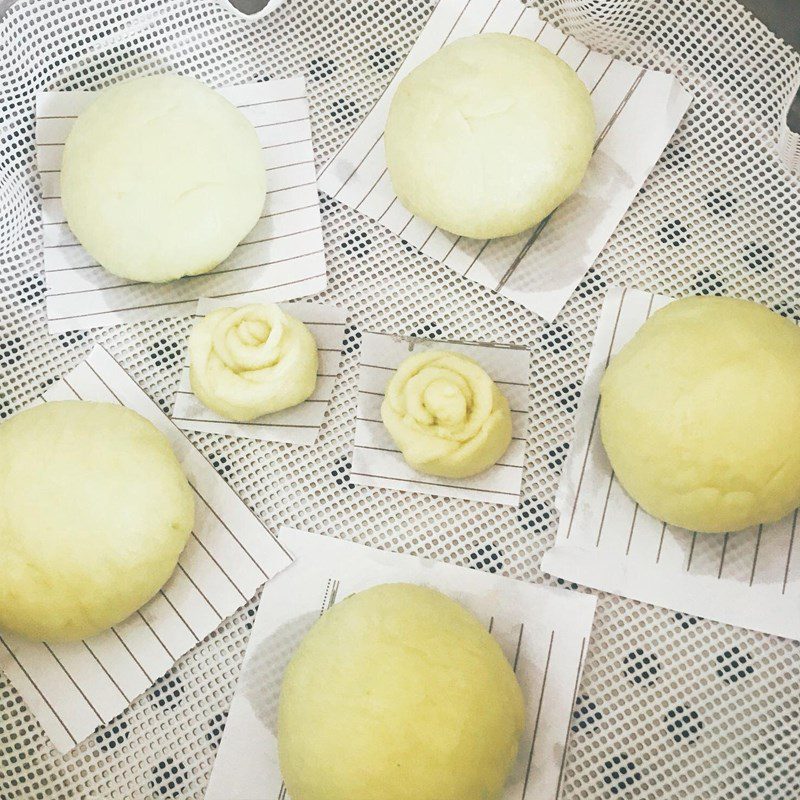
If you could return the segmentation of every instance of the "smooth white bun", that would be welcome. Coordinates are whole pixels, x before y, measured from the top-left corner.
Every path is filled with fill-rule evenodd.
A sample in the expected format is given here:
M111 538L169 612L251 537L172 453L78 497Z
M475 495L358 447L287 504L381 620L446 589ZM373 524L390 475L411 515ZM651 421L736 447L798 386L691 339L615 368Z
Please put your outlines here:
M454 601L434 590L410 584L386 584L361 591L327 610L300 644L285 673L279 702L278 741L280 765L289 795L297 800L497 800L516 757L525 718L524 703L518 682L499 645L475 617Z
M693 297L675 301L654 314L610 363L601 383L600 423L601 437L617 480L645 511L668 523L694 531L709 533L735 531L779 519L800 505L800 328L759 304L723 297Z
M148 420L120 405L79 401L45 403L18 414L0 427L0 627L35 640L65 641L86 638L113 626L144 605L169 579L194 524L194 495L166 438Z
M76 120L65 142L61 171L62 203L69 227L86 250L109 272L136 281L163 282L212 270L223 261L254 226L263 210L266 188L265 169L257 133L243 114L222 96L197 80L173 74L132 79L102 90Z
M444 47L409 73L399 85L392 101L385 131L386 160L395 193L408 210L446 231L463 236L484 239L517 234L536 225L577 189L592 155L595 126L590 94L574 71L558 57L530 39L499 33L486 33L460 39Z

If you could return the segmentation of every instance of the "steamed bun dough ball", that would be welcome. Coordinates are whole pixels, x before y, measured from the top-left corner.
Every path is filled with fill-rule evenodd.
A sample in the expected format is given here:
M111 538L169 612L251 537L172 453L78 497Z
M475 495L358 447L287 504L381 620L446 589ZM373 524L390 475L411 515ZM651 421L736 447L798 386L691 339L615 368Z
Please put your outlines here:
M515 760L524 723L524 706L520 687L500 647L479 621L454 601L434 590L408 584L385 584L357 593L325 612L298 647L285 673L279 702L278 739L280 766L289 795L296 800L497 800Z
M409 73L400 84L392 100L385 131L386 160L395 193L406 208L441 229L463 236L484 239L517 234L536 225L577 189L592 155L595 130L594 115L588 90L570 67L544 47L526 38L498 33L485 33L458 40L444 47Z
M61 171L62 202L68 225L83 247L109 272L135 281L160 282L208 272L223 261L255 225L263 209L266 188L264 163L256 131L242 113L222 96L197 80L173 74L132 79L103 89L76 120L65 142Z
M673 525L699 532L729 532L780 519L800 504L800 328L757 303L722 297L692 297L675 301L653 315L611 362L601 384L600 425L602 440L617 478L630 495L650 514Z
M217 309L200 320L193 329L189 343L190 379L193 392L204 405L227 419L244 422L300 404L312 395L316 387L318 367L318 350L313 336L306 325L274 304L251 304L243 307Z
M19 413L0 427L0 627L36 640L66 641L86 638L117 624L146 603L170 577L194 523L193 493L167 440L148 420L122 406L96 402L68 401L47 403Z
M406 462L413 468L421 472L441 477L464 478L478 474L492 467L508 449L512 439L512 423L509 403L485 370L470 358L456 353L432 350L413 355L404 360L389 381L381 408L382 421L391 437L400 449Z

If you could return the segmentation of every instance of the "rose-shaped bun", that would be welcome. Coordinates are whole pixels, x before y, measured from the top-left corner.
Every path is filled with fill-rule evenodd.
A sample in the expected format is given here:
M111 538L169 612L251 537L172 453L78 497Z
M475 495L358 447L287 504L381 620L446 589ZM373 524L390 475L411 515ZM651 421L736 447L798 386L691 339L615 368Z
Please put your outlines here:
M277 305L253 304L238 308L221 308L209 314L199 321L192 332L189 343L190 379L193 392L204 405L229 420L244 422L300 404L312 394L316 385L318 358L316 342L307 327L299 320L283 312Z
M410 356L402 363L390 381L381 408L382 419L391 437L400 449L407 463L420 472L443 477L462 478L478 474L494 465L508 448L513 436L509 404L487 373L471 359L450 352L429 351Z

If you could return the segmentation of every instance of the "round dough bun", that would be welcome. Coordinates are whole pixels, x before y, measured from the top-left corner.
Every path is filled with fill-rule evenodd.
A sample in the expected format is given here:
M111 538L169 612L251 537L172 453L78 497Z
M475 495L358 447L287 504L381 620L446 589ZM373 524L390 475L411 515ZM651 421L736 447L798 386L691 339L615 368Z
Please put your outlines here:
M167 439L147 420L127 408L113 404L78 401L45 403L16 415L0 428L0 627L36 640L65 641L86 638L113 626L144 605L168 581L194 524L194 496Z
M778 520L800 504L800 328L773 312L752 302L720 297L692 297L675 301L653 315L611 362L601 384L600 425L602 440L618 481L646 512L668 523L697 532L728 532Z
M385 132L386 161L395 193L408 210L444 230L462 236L483 239L513 235L534 227L578 188L592 154L595 131L594 116L589 93L574 71L562 60L531 39L499 33L487 33L464 38L447 45L410 72L400 84L392 100Z
M280 765L289 795L296 800L491 800L499 798L516 755L524 723L524 703L518 682L498 644L475 617L440 592L409 584L386 584L359 592L326 611L300 644L285 673L279 704L278 737Z
M266 186L265 171L259 140L251 123L227 99L195 79L174 75L161 75L134 79L105 88L75 122L65 143L61 171L62 202L68 225L83 247L109 272L135 281L162 282L207 272L219 265L255 225L264 206Z

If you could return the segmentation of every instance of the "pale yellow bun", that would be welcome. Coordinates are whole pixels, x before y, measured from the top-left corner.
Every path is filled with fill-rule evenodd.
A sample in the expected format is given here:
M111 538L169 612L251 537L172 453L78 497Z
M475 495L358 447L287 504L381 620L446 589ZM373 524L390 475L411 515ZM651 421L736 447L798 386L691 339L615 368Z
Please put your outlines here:
M513 235L535 226L578 188L591 157L596 126L589 92L567 63L530 39L499 33L484 33L455 41L437 52L409 73L400 84L392 100L385 131L386 160L394 191L405 207L428 222L454 234L480 239Z
M84 248L109 272L135 281L162 282L210 271L220 264L255 225L265 203L266 181L262 153L255 129L240 111L219 94L197 80L176 75L163 75L133 79L104 88L75 122L65 143L61 172L62 202L68 225Z
M473 360L455 353L440 351L428 351L408 357L399 367L389 382L381 408L383 423L409 465L421 472L443 477L462 478L480 473L494 465L507 450L512 438L512 425L509 404L489 375Z
M699 532L727 532L777 520L800 505L800 328L756 303L721 297L692 297L676 301L654 314L611 362L601 384L600 425L602 440L617 479L646 512L673 525Z
M316 385L318 366L318 355L316 343L308 328L298 319L282 311L277 305L253 304L242 307L218 309L200 320L193 329L189 343L190 379L193 392L204 405L230 420L244 422L297 405L312 395Z
M169 580L194 524L194 495L166 438L148 420L120 405L79 401L45 403L18 414L0 427L0 627L33 639L59 641L87 638L120 622L145 604Z
M278 737L280 765L288 793L295 800L498 800L517 753L525 716L522 694L514 674L501 649L482 624L458 604L434 590L408 584L386 584L357 593L325 612L298 647L285 673L279 704Z

